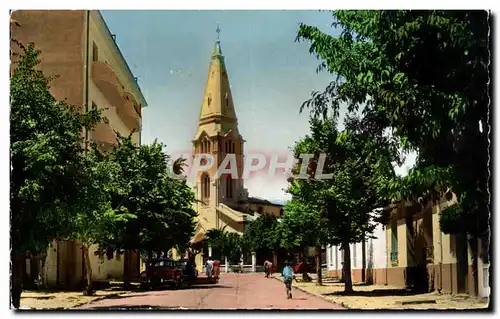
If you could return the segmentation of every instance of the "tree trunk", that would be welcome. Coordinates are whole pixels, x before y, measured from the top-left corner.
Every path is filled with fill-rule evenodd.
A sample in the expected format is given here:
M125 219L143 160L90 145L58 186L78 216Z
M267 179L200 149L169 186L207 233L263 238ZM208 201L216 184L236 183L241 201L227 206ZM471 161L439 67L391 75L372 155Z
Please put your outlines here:
M153 257L153 253L152 250L149 250L148 253L148 259L146 265L146 267L149 271L152 261Z
M344 259L343 270L343 275L345 287L345 288L344 292L349 293L353 291L351 273L350 254L350 250L349 243L344 241L343 246Z
M365 283L366 283L366 241L364 237L363 236L362 243L362 278L362 282Z
M84 255L86 271L86 280L87 282L86 289L83 295L90 296L94 294L92 283L92 270L89 253L89 249L87 245L82 245L83 251L84 251Z
M123 258L124 262L124 289L129 289L131 285L131 269L130 265L131 257L131 251L125 249Z
M25 254L21 253L12 251L11 254L11 296L12 306L17 310L20 306L21 295L23 287L22 288L23 272L23 261L25 264L24 255Z
M478 268L478 240L476 236L472 237L471 237L469 241L470 243L472 259L472 268L474 296L478 296L479 294L479 282L478 273L479 275Z
M316 285L322 286L322 259L321 252L322 254L321 246L317 246L315 248L316 269L317 279Z

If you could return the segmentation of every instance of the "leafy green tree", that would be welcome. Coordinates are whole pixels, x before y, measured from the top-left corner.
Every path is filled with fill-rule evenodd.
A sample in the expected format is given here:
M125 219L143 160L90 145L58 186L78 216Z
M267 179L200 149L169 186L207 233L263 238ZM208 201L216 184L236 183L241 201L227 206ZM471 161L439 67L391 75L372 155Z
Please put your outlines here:
M125 212L113 209L111 201L111 194L122 186L117 183L119 174L119 166L111 160L109 155L102 155L95 146L88 151L82 161L77 178L73 181L78 189L79 196L77 201L73 202L73 206L76 213L72 220L72 227L69 238L77 241L82 244L87 284L85 295L91 295L94 293L92 283L92 268L89 253L89 249L91 245L102 245L111 241L114 235L114 231L118 224L125 222L129 219L136 218L136 216Z
M333 25L341 33L338 37L321 32L317 27L301 24L297 39L303 39L311 42L310 52L322 60L318 70L326 70L336 77L323 92L314 92L312 98L302 106L309 107L317 114L326 114L329 109L337 116L341 104L347 104L349 111L361 110L365 113L377 114L371 121L392 129L393 134L400 138L403 149L417 151L418 157L416 165L407 177L389 183L388 196L397 200L404 198L410 200L437 201L450 190L459 198L456 206L441 213L441 227L444 232L469 234L474 257L474 273L477 280L476 237L487 239L489 226L489 199L490 173L488 169L490 160L489 145L490 130L489 123L490 88L489 84L490 68L490 31L489 11L422 11L408 10L386 11L364 11L335 11Z
M82 115L78 108L55 100L49 91L49 82L51 78L47 78L37 67L40 53L31 43L26 47L20 43L16 42L20 49L19 55L13 53L14 69L11 75L10 98L11 111L10 116L10 155L11 163L10 186L11 238L11 285L12 303L15 308L19 308L22 289L22 275L25 253L45 252L52 240L66 238L70 235L72 222L76 215L74 205L81 193L77 183L84 156L82 129L92 129L100 120L100 114L96 109Z
M376 225L375 221L381 211L376 209L385 207L388 203L381 195L384 183L395 175L390 163L398 159L398 154L393 147L389 137L382 137L382 131L373 127L366 128L358 118L348 117L345 122L346 130L339 132L334 119L322 120L312 116L311 121L311 133L295 145L295 154L311 154L315 157L307 164L308 179L291 178L289 190L293 198L288 204L283 224L287 230L285 237L290 243L294 237L297 245L308 245L316 247L318 274L321 274L321 247L327 244L340 245L344 253L344 279L346 292L352 291L352 283L350 273L350 243L363 242L367 236L371 236ZM331 174L331 178L325 179L316 178L317 170L321 158L320 154L324 154L323 174ZM294 170L296 174L299 167Z
M175 178L169 173L168 166L169 156L163 152L163 145L155 141L153 144L137 146L132 141L130 137L119 137L119 143L110 156L119 166L120 183L124 186L112 195L112 201L115 209L124 208L127 212L136 216L136 218L124 221L122 227L118 228L115 238L110 244L114 247L129 250L137 250L142 254L148 256L148 262L152 259L153 253L160 255L175 247L186 247L194 232L195 226L194 218L196 215L193 209L194 195L184 180ZM128 275L125 281L129 281Z
M275 216L268 214L263 214L246 225L242 240L244 246L247 252L256 252L257 254L271 251L274 255L280 247L280 238L277 234L278 221Z
M224 227L220 229L214 228L208 230L206 234L207 239L207 243L211 248L213 253L220 254L220 258L227 258L229 262L238 263L244 251L245 242L242 236L236 233L226 231Z

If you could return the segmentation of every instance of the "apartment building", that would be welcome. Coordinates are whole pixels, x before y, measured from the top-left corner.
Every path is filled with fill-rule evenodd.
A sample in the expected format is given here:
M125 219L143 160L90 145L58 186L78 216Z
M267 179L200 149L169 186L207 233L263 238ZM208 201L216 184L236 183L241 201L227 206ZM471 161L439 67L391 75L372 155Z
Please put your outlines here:
M116 142L116 132L123 136L131 136L134 143L141 144L141 110L147 103L134 76L116 43L116 36L110 32L100 12L95 10L23 10L13 12L11 16L11 37L25 45L31 42L41 51L40 66L45 75L55 77L50 84L50 91L57 100L63 100L70 104L81 107L82 112L95 108L104 109L103 114L107 119L106 123L101 123L93 131L84 133L88 139L97 142L101 149L109 151ZM34 279L42 278L45 285L71 288L82 282L85 274L81 245L72 241L55 242L43 256L33 256L27 262L26 273ZM107 256L96 256L94 246L90 251L94 280L120 279L125 269L129 267L134 275L138 277L139 267L139 259L138 254L126 251L123 257L118 253L108 252ZM19 47L12 42L11 47L12 52L19 52Z

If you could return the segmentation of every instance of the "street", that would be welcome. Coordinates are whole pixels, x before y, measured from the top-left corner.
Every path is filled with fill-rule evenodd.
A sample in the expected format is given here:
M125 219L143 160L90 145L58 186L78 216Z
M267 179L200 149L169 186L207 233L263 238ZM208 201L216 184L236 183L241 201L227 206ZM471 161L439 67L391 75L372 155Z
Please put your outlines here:
M197 286L189 289L173 290L164 290L127 294L85 305L77 309L86 310L92 309L96 310L145 309L157 310L180 309L194 310L223 309L230 310L253 309L278 309L282 310L323 309L344 309L340 306L312 296L294 288L292 300L286 299L284 286L280 281L270 278L265 278L263 273L231 274L222 274L220 282L216 285Z

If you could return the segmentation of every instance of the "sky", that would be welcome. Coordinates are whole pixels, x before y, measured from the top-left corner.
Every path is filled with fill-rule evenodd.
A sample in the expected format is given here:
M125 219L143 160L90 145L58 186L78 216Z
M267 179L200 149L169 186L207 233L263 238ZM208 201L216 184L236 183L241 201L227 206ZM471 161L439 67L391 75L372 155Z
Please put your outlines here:
M331 27L332 17L331 12L307 11L201 11L101 11L112 34L116 34L116 41L139 84L148 104L143 110L142 143L151 143L156 139L166 145L166 152L173 155L191 151L191 141L195 134L212 51L217 36L216 29L219 24L222 51L224 55L239 125L239 130L245 141L245 152L285 154L294 143L309 132L308 113L299 113L300 105L309 98L312 91L322 91L334 77L325 72L315 73L319 62L309 51L309 43L295 41L300 22L313 25L334 36L339 33ZM271 178L264 174L252 175L245 183L250 195L280 202L290 198L283 190L287 186L286 177L282 174Z

